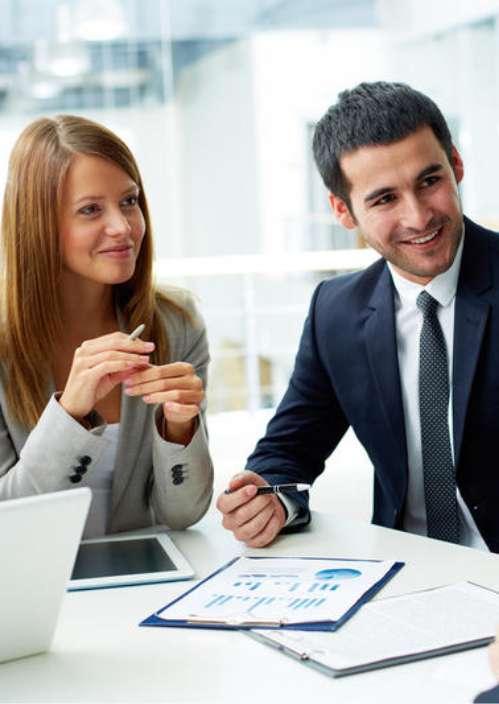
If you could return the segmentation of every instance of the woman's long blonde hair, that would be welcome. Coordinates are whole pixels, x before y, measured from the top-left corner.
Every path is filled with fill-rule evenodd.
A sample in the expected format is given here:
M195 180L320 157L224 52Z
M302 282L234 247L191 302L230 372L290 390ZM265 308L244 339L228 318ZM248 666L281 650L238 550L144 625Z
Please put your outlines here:
M104 126L81 117L60 114L52 119L42 118L34 121L22 132L11 153L3 204L2 227L3 266L1 311L2 319L0 353L9 414L19 422L29 428L35 425L47 402L56 344L63 334L61 276L63 263L58 228L58 217L65 177L75 154L95 155L109 160L121 168L140 187L139 204L144 216L146 231L131 280L114 287L115 301L124 314L130 330L143 322L146 326L142 338L156 342L154 362L168 362L168 339L159 319L158 305L161 300L182 312L179 306L154 289L152 276L153 248L150 218L141 178L135 159L125 143Z

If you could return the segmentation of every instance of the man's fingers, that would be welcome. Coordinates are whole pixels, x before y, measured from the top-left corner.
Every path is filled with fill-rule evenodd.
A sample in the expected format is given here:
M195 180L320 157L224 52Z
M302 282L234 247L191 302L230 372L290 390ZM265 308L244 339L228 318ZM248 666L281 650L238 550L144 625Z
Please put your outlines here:
M229 494L223 493L218 497L217 504L217 508L225 515L231 513L239 507L245 504L255 497L257 488L253 483L249 485L242 486Z
M256 517L269 506L272 505L272 495L256 495L253 499L235 509L230 516L234 525L237 526L243 526Z
M273 512L270 518L264 527L263 530L251 539L245 542L248 547L261 548L272 542L281 530L281 522L275 512Z
M242 525L232 530L237 540L247 543L257 537L263 532L274 512L273 504L269 503L250 520Z

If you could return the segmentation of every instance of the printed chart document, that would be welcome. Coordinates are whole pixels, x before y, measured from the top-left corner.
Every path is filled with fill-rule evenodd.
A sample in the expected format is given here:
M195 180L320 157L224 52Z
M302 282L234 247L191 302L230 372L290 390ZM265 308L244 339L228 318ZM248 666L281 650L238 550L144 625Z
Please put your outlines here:
M391 561L351 560L331 558L253 557L240 557L233 560L141 623L150 626L172 625L247 628L257 625L264 627L314 628L332 631L337 628L380 589L402 567L402 563Z
M366 605L337 633L311 633L253 630L248 632L259 640L322 670L331 676L336 677L482 646L492 641L499 618L499 593L468 582L373 601Z

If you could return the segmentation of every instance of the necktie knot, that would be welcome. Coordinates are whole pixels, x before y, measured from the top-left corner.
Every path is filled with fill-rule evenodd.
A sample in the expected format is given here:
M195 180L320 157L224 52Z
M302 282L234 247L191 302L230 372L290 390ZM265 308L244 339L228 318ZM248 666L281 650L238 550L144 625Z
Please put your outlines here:
M434 315L436 311L439 304L437 300L430 295L427 291L423 290L418 296L416 302L417 306L422 312L425 317Z

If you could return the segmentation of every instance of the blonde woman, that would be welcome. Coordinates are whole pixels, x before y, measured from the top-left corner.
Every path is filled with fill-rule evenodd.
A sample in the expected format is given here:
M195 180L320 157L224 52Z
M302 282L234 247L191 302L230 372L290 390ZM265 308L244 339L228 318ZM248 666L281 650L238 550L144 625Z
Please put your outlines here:
M105 127L80 117L64 115L36 120L22 132L11 154L2 218L3 273L2 312L0 344L0 500L88 485L94 496L85 532L88 537L160 523L181 529L197 521L206 511L211 498L213 474L207 446L204 416L204 391L209 356L204 325L186 294L158 291L152 284L152 235L146 199L137 164L127 146ZM139 339L130 340L129 333L142 323L146 326Z

